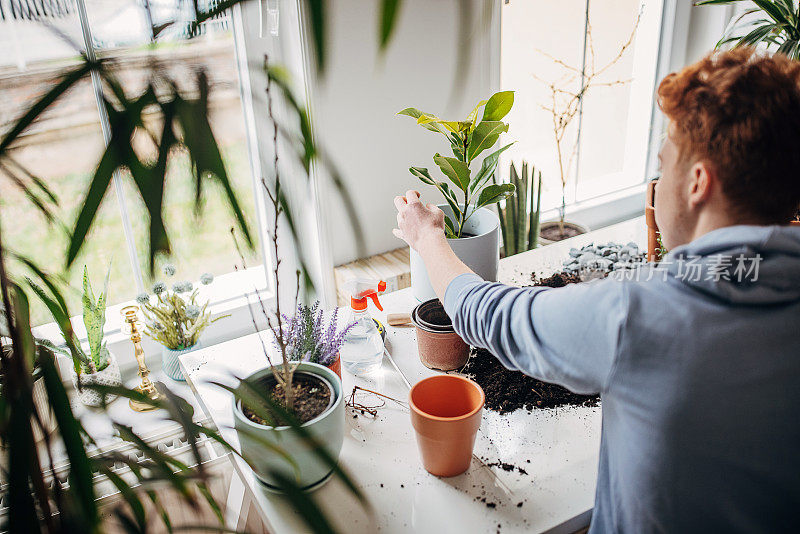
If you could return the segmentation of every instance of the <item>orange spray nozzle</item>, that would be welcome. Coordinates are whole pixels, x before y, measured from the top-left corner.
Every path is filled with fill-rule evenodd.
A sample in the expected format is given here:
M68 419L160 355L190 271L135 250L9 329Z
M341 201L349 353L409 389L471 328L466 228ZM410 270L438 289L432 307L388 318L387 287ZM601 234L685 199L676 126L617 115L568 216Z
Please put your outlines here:
M362 311L367 309L367 298L370 298L379 310L383 312L383 308L378 298L378 294L386 290L386 282L382 281L362 279L356 279L345 282L344 287L351 297L351 308L356 311Z

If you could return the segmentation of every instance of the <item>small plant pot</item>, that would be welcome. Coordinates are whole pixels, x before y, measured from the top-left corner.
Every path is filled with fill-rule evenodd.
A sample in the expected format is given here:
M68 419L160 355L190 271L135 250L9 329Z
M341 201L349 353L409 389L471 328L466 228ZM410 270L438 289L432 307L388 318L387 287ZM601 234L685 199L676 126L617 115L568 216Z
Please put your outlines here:
M477 210L473 213L465 224L463 231L471 236L447 240L456 255L471 269L485 280L490 281L497 281L497 275L499 264L500 224L498 217L494 211L484 207ZM425 265L420 255L412 248L410 252L410 261L412 292L417 301L423 302L436 297ZM446 203L438 206L447 216L453 218L453 210Z
M176 350L170 349L166 347L162 347L162 370L168 377L176 381L183 382L185 378L180 367L179 356L200 348L200 342L196 343L196 344L184 349Z
M331 364L326 367L333 371L339 378L341 381L341 358L339 353L337 352L335 360Z
M419 381L409 392L409 403L411 410L411 421L414 428L424 468L433 475L444 477L456 476L466 472L470 465L477 432L480 426L485 397L482 388L472 380L458 375L439 375Z
M323 485L332 475L332 467L321 459L315 448L316 444L323 447L331 458L338 459L344 439L344 401L341 382L332 370L322 365L308 362L298 363L295 376L303 375L316 380L331 391L331 401L327 409L313 419L303 424L302 428L311 436L313 442L305 439L289 426L269 426L256 423L245 416L240 403L234 397L233 406L234 418L242 455L250 462L257 477L270 491L280 491L280 486L274 474L278 473L294 480L304 491L311 491ZM252 374L244 379L250 383L258 383L272 378L274 368L268 367ZM283 455L276 452L276 448L290 457L291 462Z
M540 234L538 242L542 246L550 244L579 235L587 233L589 229L583 226L572 222L566 221L563 223L564 229L564 235L558 239L549 239L545 237L549 232L553 232L560 228L560 221L548 221L540 225Z
M83 373L79 376L72 369L72 380L76 393L83 404L93 407L97 407L103 405L103 396L96 390L84 387L91 384L110 386L121 386L121 375L118 362L113 354L109 352L109 365L104 369L94 373ZM116 399L116 395L105 395L105 402L106 404Z
M469 356L469 347L454 330L450 319L439 300L434 298L418 305L412 312L412 321L415 326L420 360L426 367L437 370L448 371L460 369L466 364Z

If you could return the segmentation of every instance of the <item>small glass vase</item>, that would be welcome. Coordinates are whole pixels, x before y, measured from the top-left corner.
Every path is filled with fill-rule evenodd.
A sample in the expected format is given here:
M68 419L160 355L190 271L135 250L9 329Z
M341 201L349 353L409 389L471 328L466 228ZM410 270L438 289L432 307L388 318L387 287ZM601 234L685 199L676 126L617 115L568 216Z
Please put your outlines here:
M170 349L166 347L162 347L162 370L168 377L176 381L184 382L185 378L180 367L179 357L200 347L200 342L196 343L196 344L183 349L177 350Z

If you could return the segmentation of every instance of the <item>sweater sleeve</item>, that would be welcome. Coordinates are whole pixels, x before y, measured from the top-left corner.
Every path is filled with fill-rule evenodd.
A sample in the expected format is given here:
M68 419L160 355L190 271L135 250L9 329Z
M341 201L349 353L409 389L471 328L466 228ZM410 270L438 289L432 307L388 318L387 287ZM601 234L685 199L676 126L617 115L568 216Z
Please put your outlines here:
M475 274L462 274L451 281L446 291L444 305L457 333L470 345L487 349L507 368L518 370L544 381L560 384L575 392L589 394L605 391L615 363L620 336L626 319L625 286L622 281L609 279L570 285L560 288L517 288L485 281Z

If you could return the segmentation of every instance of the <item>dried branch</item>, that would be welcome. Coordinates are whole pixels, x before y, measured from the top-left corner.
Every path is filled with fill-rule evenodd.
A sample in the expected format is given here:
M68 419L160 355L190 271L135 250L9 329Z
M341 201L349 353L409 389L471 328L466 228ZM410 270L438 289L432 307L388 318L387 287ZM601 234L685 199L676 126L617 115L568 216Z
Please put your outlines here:
M596 54L593 41L592 27L590 21L586 20L586 36L589 53L588 69L575 67L541 50L535 49L541 55L568 72L556 81L547 81L532 73L532 78L544 84L551 92L552 106L540 105L541 108L549 112L552 117L553 132L556 148L559 173L562 190L561 224L563 225L566 200L566 187L569 173L578 148L578 139L576 135L569 157L565 159L565 137L575 117L579 114L583 100L590 89L598 87L611 87L628 84L632 80L599 80L602 75L621 60L634 41L641 18L640 10L628 39L623 43L614 57L600 69L596 69ZM577 93L565 87L574 82L578 75L583 78Z

